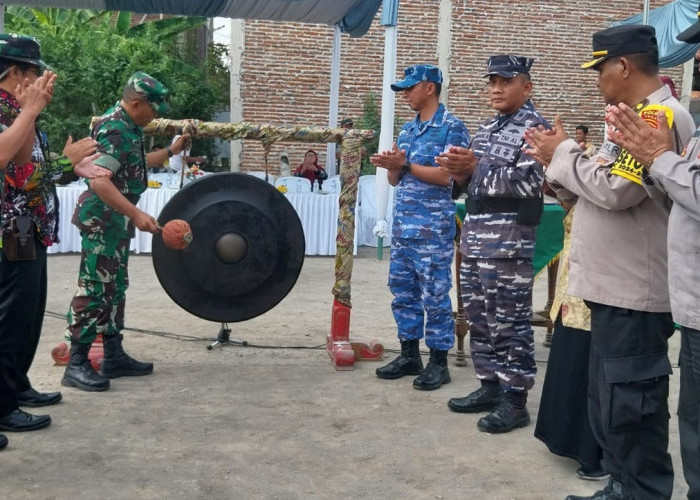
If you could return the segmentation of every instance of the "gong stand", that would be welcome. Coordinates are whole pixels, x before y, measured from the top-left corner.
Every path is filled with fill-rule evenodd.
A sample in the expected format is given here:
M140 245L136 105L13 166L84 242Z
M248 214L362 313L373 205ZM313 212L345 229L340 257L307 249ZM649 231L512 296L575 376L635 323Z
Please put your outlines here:
M172 136L181 131L195 137L216 137L223 140L251 139L260 141L267 150L276 142L289 141L308 143L340 143L342 147L340 175L342 188L340 194L335 268L334 299L331 314L330 333L327 337L327 351L336 370L353 370L355 361L383 359L384 347L374 340L369 343L350 341L350 285L353 263L355 211L363 141L371 139L375 133L371 130L309 127L280 127L267 124L202 122L197 120L178 120L156 119L144 128L144 134ZM245 291L237 290L238 299L234 308L230 305L232 290L215 286L213 290L205 284L194 287L163 283L175 276L182 275L179 262L172 262L159 269L155 259L158 245L164 247L160 238L154 237L154 267L163 287L170 295L172 286L183 290L183 301L174 301L199 317L223 323L252 318L262 313L264 307L272 308L289 290L275 289L271 296L260 298L268 293L255 293L244 279L237 280ZM241 175L253 179L257 178L242 174L212 174L187 185L172 198L166 207L183 192L183 206L195 204L201 195L210 200L210 193L195 192L192 188L220 175ZM174 217L164 209L159 218L161 224ZM286 277L283 288L294 284L291 271ZM202 287L211 294L203 300L197 299ZM195 242L201 240L198 229L192 226ZM214 282L220 280L215 272L205 271ZM282 196L279 192L261 179L256 180ZM303 229L300 224L292 231L298 231L303 241ZM196 303L197 313L184 305ZM189 270L194 280L202 280L194 271ZM204 234L204 241L218 235ZM273 288L277 282L273 280L268 282ZM265 246L255 244L256 250ZM196 253L197 259L190 260L204 260ZM254 307L249 306L251 296ZM187 217L178 217L184 219L193 224ZM256 252L245 252L250 256ZM230 316L233 311L237 319ZM289 269L294 269L295 261ZM202 226L215 226L211 223ZM277 302L269 298L276 297ZM170 253L161 251L163 255Z
M247 346L248 342L230 338L231 329L229 328L227 323L222 323L221 327L217 335L217 340L207 347L207 350L212 350L218 347L222 347L226 345L232 345Z

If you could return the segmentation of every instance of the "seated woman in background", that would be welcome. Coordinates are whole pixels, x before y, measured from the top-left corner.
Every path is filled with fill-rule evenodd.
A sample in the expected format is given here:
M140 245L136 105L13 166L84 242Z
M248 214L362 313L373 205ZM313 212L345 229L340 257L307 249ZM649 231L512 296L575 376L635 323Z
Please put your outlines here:
M318 162L318 157L316 152L310 149L305 154L303 163L296 168L293 175L297 177L305 177L311 182L313 190L314 181L318 181L318 189L321 190L323 180L327 179L328 175L322 166Z

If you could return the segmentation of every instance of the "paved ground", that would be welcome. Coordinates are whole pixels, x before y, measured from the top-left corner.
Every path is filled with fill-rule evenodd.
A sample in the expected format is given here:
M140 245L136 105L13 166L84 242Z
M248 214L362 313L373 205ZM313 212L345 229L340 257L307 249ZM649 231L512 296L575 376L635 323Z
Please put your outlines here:
M374 376L375 363L360 363L353 372L335 372L322 345L329 330L334 258L308 257L296 287L275 309L251 321L233 325L233 336L249 341L251 346L206 350L220 326L185 313L168 298L155 277L150 256L132 256L126 325L146 332L126 331L126 349L137 357L156 362L155 374L149 377L114 379L108 393L88 393L62 387L64 402L49 410L54 423L43 431L9 435L11 445L0 453L0 500L39 499L163 499L174 500L275 499L562 499L569 493L590 494L601 484L581 481L574 476L575 462L552 455L532 436L533 426L500 437L482 433L475 428L479 415L455 415L446 408L447 398L464 395L478 386L471 367L451 367L452 383L433 393L413 390L410 379L382 382ZM388 350L398 348L387 286L388 256L377 262L375 249L363 248L354 265L351 334L353 340L379 339ZM40 390L58 390L63 368L52 365L51 348L61 341L65 321L52 313L64 314L74 290L78 264L77 255L49 256L49 300L42 341L30 376ZM538 382L527 405L535 418L548 351L542 345L545 331L537 329ZM683 499L686 491L680 466L676 415L671 421L671 448L677 473L674 498ZM678 377L676 369L671 386L671 408L677 405ZM537 283L536 304L544 305L545 284L542 278ZM672 361L676 361L678 337L674 335Z

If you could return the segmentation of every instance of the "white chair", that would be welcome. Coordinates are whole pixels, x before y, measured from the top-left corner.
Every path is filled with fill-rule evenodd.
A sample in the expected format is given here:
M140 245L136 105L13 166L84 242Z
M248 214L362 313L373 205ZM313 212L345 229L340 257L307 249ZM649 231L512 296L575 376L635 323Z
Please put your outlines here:
M311 193L311 184L309 180L302 177L298 177L291 176L287 177L281 177L276 180L274 184L276 188L283 184L287 188L287 192L292 193Z
M323 191L327 192L336 193L340 193L341 189L341 181L339 175L334 175L323 181Z
M266 173L263 171L248 171L247 174L254 176L263 180L266 180ZM271 174L267 173L267 182L271 184L275 185L275 176Z
M377 222L377 214L376 175L364 175L359 178L358 185L358 189L355 226L356 228L355 239L357 246L369 246L376 247L378 242L377 237L372 233ZM393 219L393 210L394 188L390 186L389 199L389 205L387 209L386 219L390 229ZM390 246L391 237L383 238L383 246Z

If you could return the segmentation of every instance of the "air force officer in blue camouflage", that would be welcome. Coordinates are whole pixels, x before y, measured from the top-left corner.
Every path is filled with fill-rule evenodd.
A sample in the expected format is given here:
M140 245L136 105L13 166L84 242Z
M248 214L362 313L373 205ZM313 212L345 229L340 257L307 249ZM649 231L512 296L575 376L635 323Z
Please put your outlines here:
M447 366L447 353L454 343L454 323L449 292L451 288L451 264L454 252L455 218L455 205L451 198L452 182L449 175L436 166L435 157L453 147L467 148L471 139L464 123L450 114L439 101L442 79L440 68L430 65L418 65L407 68L403 79L392 85L393 91L402 93L405 101L417 114L416 118L404 125L392 150L375 155L370 159L374 165L388 169L388 182L397 187L389 275L389 285L394 298L392 306L401 345L401 355L376 371L378 378L395 379L408 375L419 375L412 383L416 389L435 390L451 380ZM419 341L424 335L430 351L430 360L424 370L419 349Z
M467 193L467 213L462 231L461 251L463 256L461 271L461 291L470 325L470 346L475 370L482 387L463 398L452 398L447 405L454 411L468 413L491 411L478 421L478 428L484 432L499 433L528 425L530 420L526 406L527 394L534 384L535 366L533 330L530 323L532 303L533 270L532 265L536 229L542 210L543 165L520 151L524 143L523 134L530 127L548 124L535 110L530 98L533 85L529 74L533 58L498 54L488 59L487 89L490 101L497 114L480 125L470 149L453 148L438 158L437 162Z

